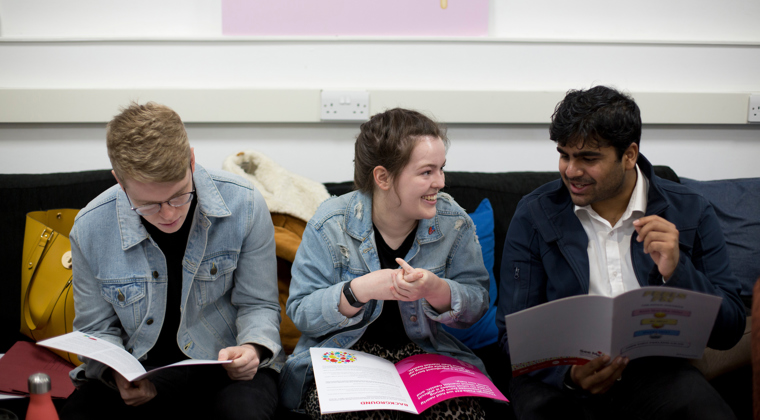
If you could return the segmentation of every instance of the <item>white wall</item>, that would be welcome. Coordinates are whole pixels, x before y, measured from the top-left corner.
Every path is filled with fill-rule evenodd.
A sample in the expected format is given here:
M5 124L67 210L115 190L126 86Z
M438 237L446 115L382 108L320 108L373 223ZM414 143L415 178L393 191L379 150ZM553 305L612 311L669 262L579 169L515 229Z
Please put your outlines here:
M490 37L525 39L620 41L632 40L645 41L723 42L742 42L757 43L760 39L760 27L756 24L760 12L760 3L754 0L641 0L634 2L599 0L562 1L558 0L491 0L489 30ZM3 37L22 38L134 38L153 39L165 37L208 38L221 36L222 30L221 0L132 0L128 2L106 2L99 0L71 0L64 2L57 0L0 0L0 30Z
M358 124L303 124L291 125L269 124L188 124L188 132L199 163L207 167L219 168L226 157L242 150L253 149L264 153L289 170L322 182L336 182L352 180L353 139L358 131ZM642 151L653 163L670 165L679 175L702 180L760 176L757 161L760 154L760 140L756 127L741 126L729 127L710 126L706 127L653 126L645 128L642 140ZM2 173L43 173L110 168L105 148L104 126L95 124L49 125L27 125L5 124L0 126L0 167ZM493 171L557 170L557 155L554 144L548 138L548 127L544 125L454 125L449 127L449 136L452 142L447 158L447 171Z
M45 99L61 89L87 90L123 89L125 99L153 100L130 93L164 89L258 89L361 89L365 90L497 92L558 92L600 84L611 84L638 96L649 93L703 94L760 93L760 25L760 1L727 0L611 2L599 0L491 1L490 37L473 39L247 38L222 38L220 1L180 0L115 2L38 0L25 2L0 0L0 89L37 89ZM352 146L358 123L188 123L188 130L200 164L218 168L225 156L247 148L262 151L292 171L322 182L351 180ZM710 179L760 176L756 159L760 154L760 124L653 124L663 104L641 102L645 124L641 151L655 163L671 165L681 176ZM107 168L103 124L0 123L0 173L35 173ZM451 124L448 170L483 171L555 170L557 158L545 124ZM444 108L422 109L456 122L457 103ZM166 103L182 113L183 107L194 105L194 111L209 104ZM106 116L115 114L118 108L109 104L102 112ZM60 108L83 107L74 100ZM554 109L547 105L545 122Z
M606 41L636 40L643 41L724 42L757 42L760 38L760 27L756 24L760 13L760 3L754 0L641 0L633 2L601 0L562 1L558 0L491 0L492 17L491 34L505 37L551 39L582 39Z

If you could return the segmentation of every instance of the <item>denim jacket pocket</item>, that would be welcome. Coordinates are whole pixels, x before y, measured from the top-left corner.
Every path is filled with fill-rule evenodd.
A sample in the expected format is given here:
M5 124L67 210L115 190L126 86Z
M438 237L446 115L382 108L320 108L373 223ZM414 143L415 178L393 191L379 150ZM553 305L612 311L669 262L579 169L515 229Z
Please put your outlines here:
M230 252L220 255L216 255L208 258L202 261L196 274L194 283L197 294L198 304L202 306L216 301L231 289L233 282L233 275L237 265L238 253Z
M441 266L430 268L428 270L440 278L445 278L446 276L446 269L445 265L441 265Z
M364 274L358 274L347 271L345 271L341 273L341 282L346 282L362 276Z
M147 279L143 278L138 278L121 281L102 283L101 288L101 293L104 299L112 305L122 325L130 336L134 332L144 316L146 312L146 298Z

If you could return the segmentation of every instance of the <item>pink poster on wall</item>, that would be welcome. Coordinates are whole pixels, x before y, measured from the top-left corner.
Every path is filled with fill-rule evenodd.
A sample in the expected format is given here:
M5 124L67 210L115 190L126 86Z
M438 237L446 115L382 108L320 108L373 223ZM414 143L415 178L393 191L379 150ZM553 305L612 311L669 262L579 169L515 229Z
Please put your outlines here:
M223 35L334 36L338 35L351 36L488 36L488 0L262 0L222 0Z

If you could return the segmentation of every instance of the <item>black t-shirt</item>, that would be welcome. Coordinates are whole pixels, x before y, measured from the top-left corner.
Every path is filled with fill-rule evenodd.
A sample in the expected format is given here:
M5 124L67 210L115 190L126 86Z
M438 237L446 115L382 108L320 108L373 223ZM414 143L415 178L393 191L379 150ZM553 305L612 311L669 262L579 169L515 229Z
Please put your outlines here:
M180 310L182 286L182 264L198 198L194 197L190 205L187 216L181 228L176 232L169 234L163 232L141 217L142 224L164 254L167 268L167 292L166 311L163 324L157 341L153 348L149 351L147 363L151 366L163 366L189 358L180 349L176 339L180 323L181 314Z
M397 350L403 347L411 341L406 334L404 329L397 300L386 300L383 305L383 309L381 314L373 323L369 325L362 339L368 342L377 344L388 350ZM413 229L398 249L394 250L387 245L377 228L373 225L378 255L380 262L381 269L395 269L399 268L396 258L404 258L413 245L416 234L416 229Z

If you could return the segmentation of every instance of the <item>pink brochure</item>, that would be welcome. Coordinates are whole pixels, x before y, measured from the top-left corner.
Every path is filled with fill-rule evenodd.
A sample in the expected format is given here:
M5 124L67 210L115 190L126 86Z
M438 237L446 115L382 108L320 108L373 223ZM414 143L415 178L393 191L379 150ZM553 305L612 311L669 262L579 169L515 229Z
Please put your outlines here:
M466 396L484 397L508 401L491 381L475 366L448 356L429 354L411 356L395 364L378 356L350 349L314 347L310 349L313 370L322 414L369 410L396 410L419 414L436 403L451 398Z
M436 403L450 398L470 396L491 398L504 401L508 401L492 382L474 365L451 357L435 354L423 354L409 357L397 363L396 368L419 414Z

